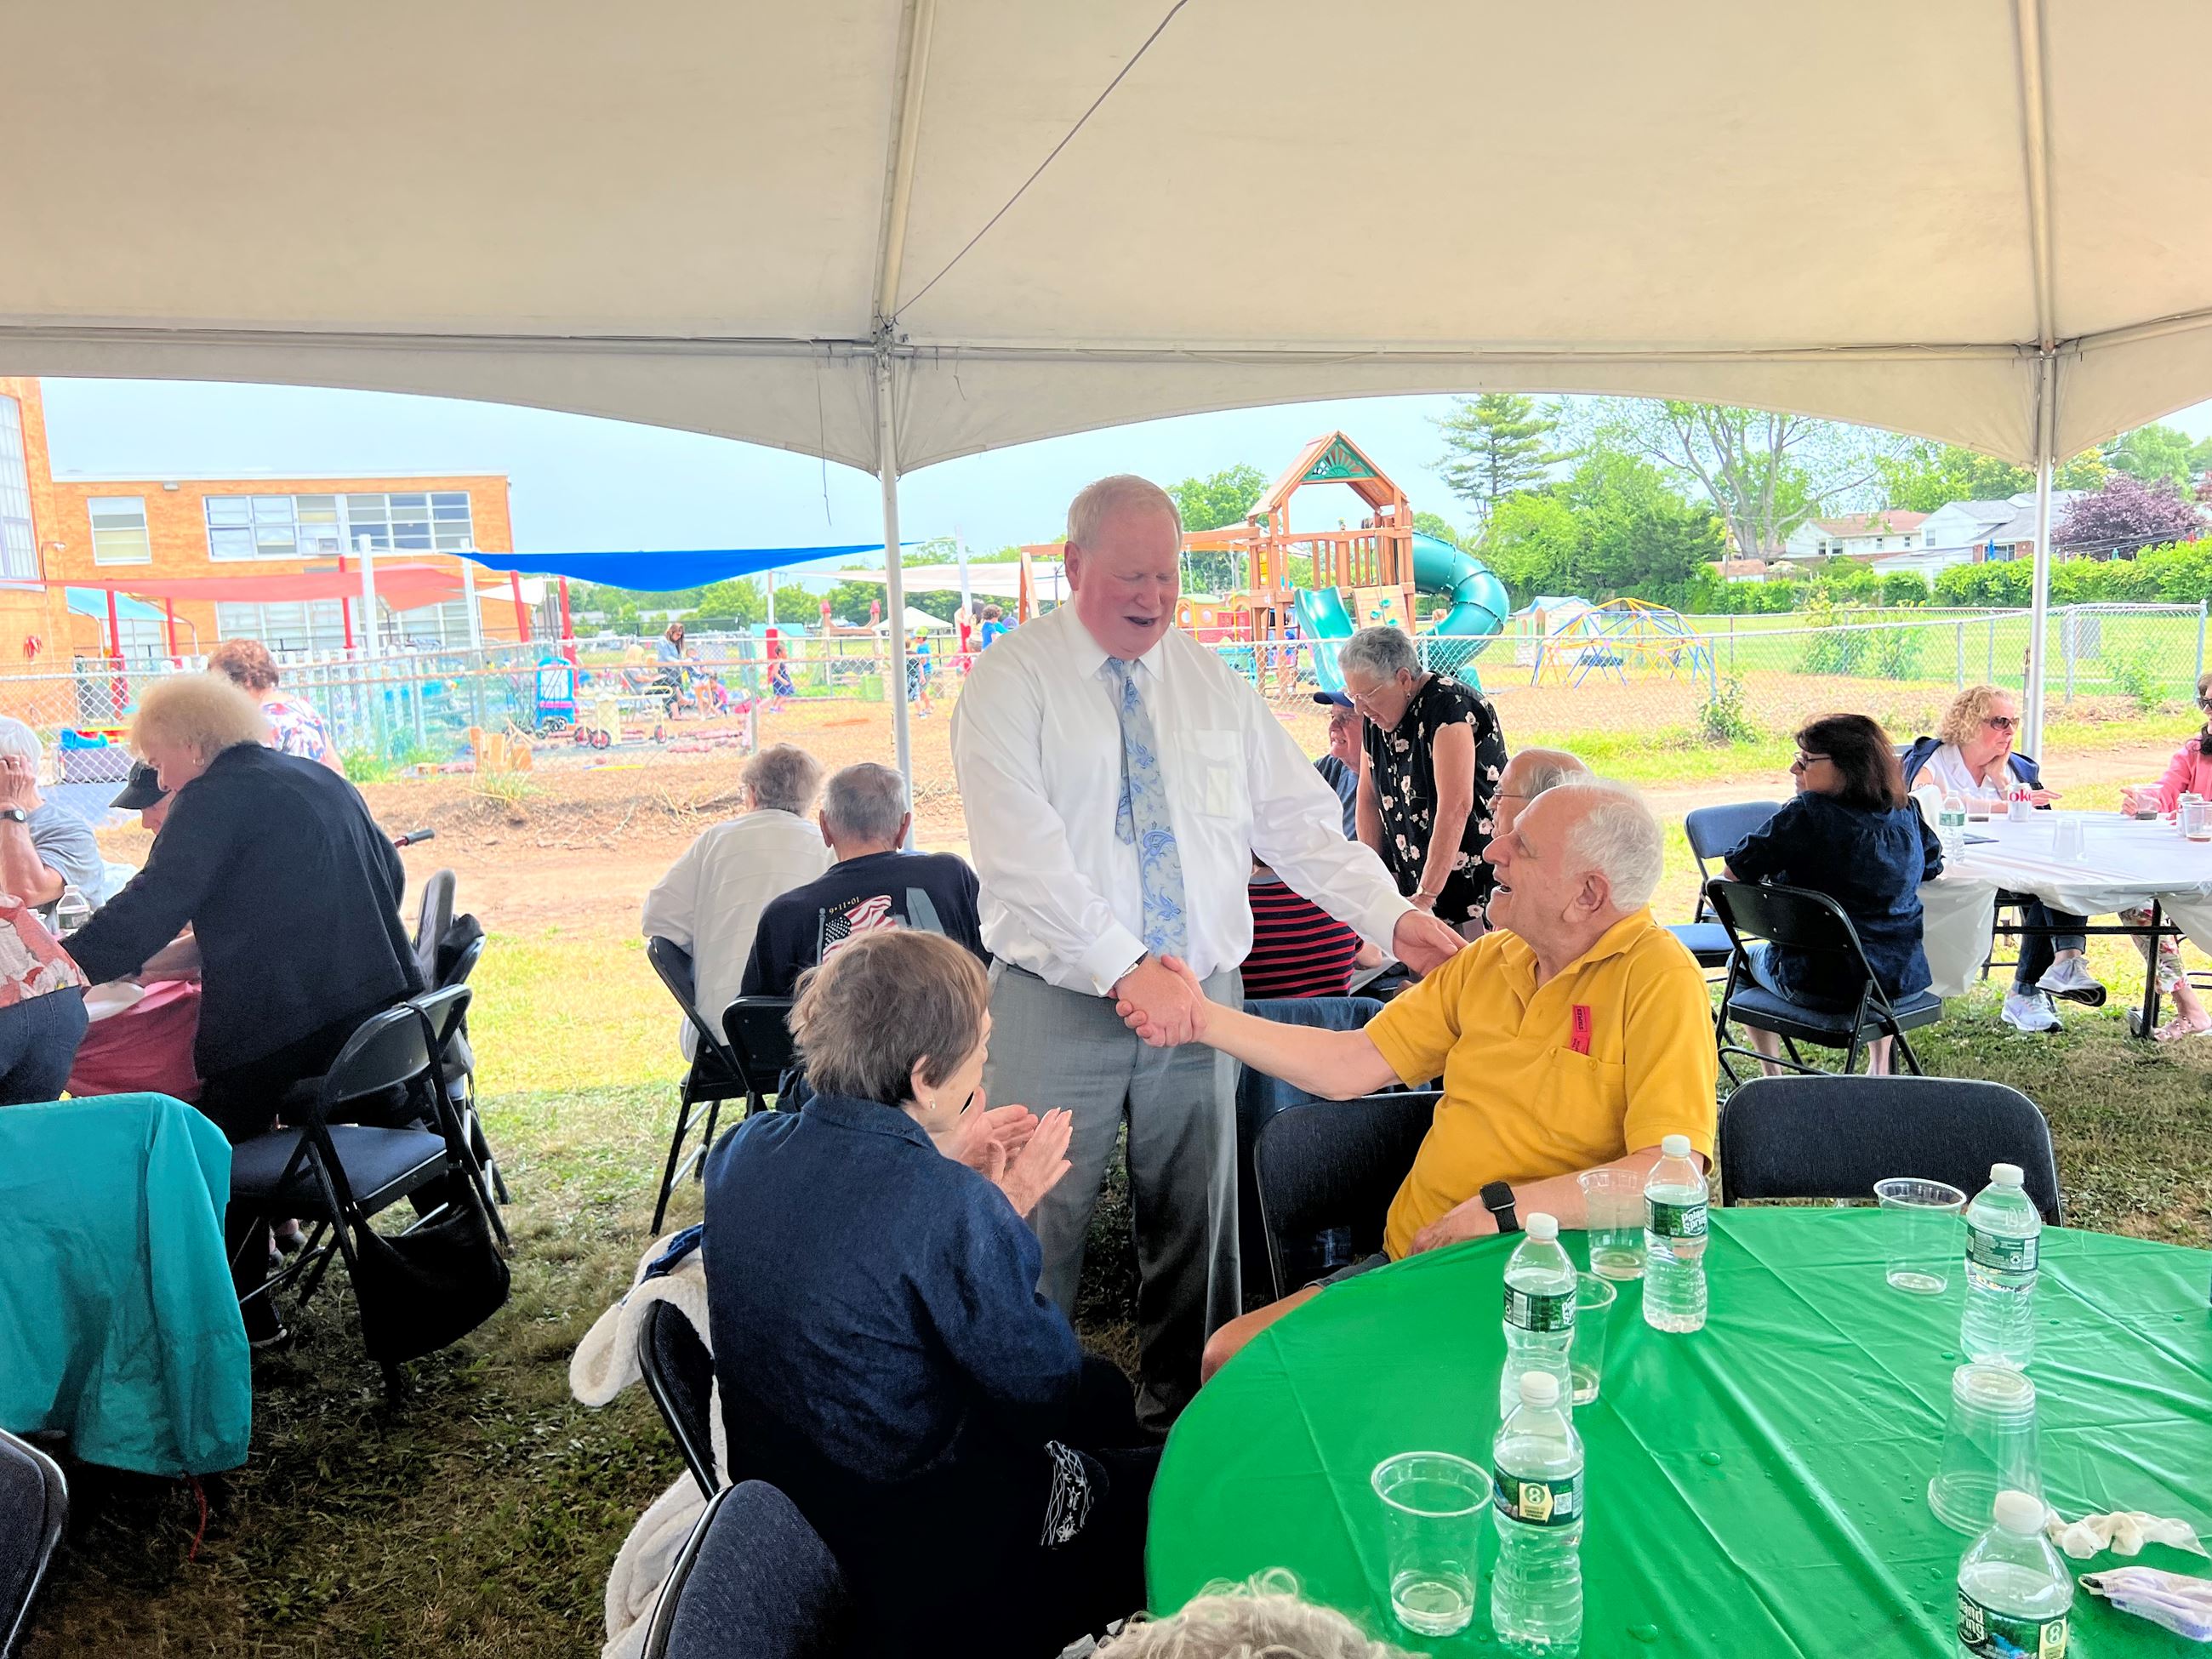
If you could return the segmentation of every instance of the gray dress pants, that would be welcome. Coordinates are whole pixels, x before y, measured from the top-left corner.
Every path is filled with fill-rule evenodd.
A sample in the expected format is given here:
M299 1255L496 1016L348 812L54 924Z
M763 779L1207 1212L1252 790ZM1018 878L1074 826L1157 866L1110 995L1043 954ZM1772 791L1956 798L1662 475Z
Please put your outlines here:
M1165 1049L1147 1047L1122 1024L1111 1000L1061 989L1003 962L993 969L992 1031L985 1080L990 1103L1072 1112L1071 1170L1030 1217L1043 1247L1042 1291L1072 1316L1091 1218L1122 1124L1127 1125L1127 1162L1138 1254L1139 1417L1147 1428L1163 1431L1196 1390L1202 1345L1212 1331L1241 1313L1236 1173L1237 1061L1200 1043ZM1204 981L1211 1001L1242 1006L1241 976L1231 970Z

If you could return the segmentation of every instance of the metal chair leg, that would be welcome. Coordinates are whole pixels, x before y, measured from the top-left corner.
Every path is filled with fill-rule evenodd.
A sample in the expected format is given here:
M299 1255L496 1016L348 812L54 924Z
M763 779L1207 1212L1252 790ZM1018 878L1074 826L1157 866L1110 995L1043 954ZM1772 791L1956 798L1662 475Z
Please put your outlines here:
M653 1237L659 1236L673 1188L678 1179L678 1171L683 1147L690 1126L692 1103L688 1081L680 1092L678 1117L672 1139L651 1228Z

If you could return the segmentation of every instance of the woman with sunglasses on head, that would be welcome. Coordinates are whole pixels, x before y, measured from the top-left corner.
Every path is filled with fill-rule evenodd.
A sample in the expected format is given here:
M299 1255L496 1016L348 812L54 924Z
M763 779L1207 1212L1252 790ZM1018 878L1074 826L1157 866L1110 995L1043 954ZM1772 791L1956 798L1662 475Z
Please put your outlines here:
M2123 791L2124 811L2172 813L2185 793L2212 799L2212 672L2197 681L2197 705L2206 716L2203 728L2182 745L2157 784ZM2157 965L2160 992L2173 1000L2177 1015L2153 1033L2158 1042L2170 1042L2212 1031L2212 1019L2182 969L2178 942L2169 938L2159 939ZM2121 920L2147 927L2150 913L2148 907L2121 912ZM2150 947L2147 939L2138 936L2134 942L2147 955Z
M1935 737L1918 737L1902 758L1907 788L1925 781L1961 797L1971 812L2001 814L2014 782L2027 785L2033 806L2046 807L2057 797L2043 787L2037 762L2012 750L2020 725L2019 707L2012 694L1994 685L1975 685L1960 693L1947 711ZM2004 901L2021 904L2023 921L2033 930L2021 936L2014 981L2001 1012L2005 1023L2026 1033L2053 1031L2059 1026L2052 999L2059 996L2095 1008L2106 1000L2106 989L2089 975L2085 957L2087 918L2052 909L2031 896L2003 895Z
M1798 793L1725 855L1723 872L1734 880L1767 881L1820 892L1834 899L1850 919L1877 983L1893 1004L1926 990L1932 980L1923 947L1923 909L1917 889L1942 869L1940 842L1909 797L1890 738L1877 721L1858 714L1834 714L1813 720L1796 734L1797 753L1790 768ZM1853 972L1832 959L1757 942L1745 952L1753 978L1765 989L1816 1012L1848 1013L1858 1006L1861 987ZM1869 1046L1869 1073L1888 1072L1892 1040L1882 1036ZM1775 1034L1751 1029L1749 1035L1760 1054L1778 1058L1782 1047Z

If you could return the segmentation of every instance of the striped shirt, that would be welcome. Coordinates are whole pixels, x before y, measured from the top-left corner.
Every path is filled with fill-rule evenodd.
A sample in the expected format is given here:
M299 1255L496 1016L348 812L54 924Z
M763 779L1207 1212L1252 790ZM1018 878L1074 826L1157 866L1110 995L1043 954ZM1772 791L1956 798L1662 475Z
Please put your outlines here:
M1361 940L1356 933L1272 875L1254 877L1248 890L1253 921L1253 945L1241 968L1247 1000L1346 996Z

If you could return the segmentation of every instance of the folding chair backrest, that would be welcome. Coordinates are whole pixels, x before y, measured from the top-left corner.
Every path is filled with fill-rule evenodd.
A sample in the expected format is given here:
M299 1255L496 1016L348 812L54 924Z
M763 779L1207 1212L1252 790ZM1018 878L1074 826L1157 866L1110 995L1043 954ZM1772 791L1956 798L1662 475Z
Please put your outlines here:
M734 999L725 1011L723 1024L728 1046L735 1059L739 1073L755 1091L763 1094L777 1093L782 1073L795 1062L795 1042L787 1023L793 1000L756 996Z
M706 1024L696 1006L695 963L691 954L665 938L655 936L647 939L647 957L695 1030L702 1052L710 1051L736 1066L722 1039Z
M441 989L465 984L485 951L486 939L480 934L465 945L443 972L426 976L426 982Z
M712 1391L714 1379L712 1357L687 1315L668 1301L659 1300L648 1306L639 1328L638 1354L643 1381L668 1425L687 1467L705 1496L711 1498L717 1489L712 1436Z
M1875 1182L1897 1176L1944 1181L1972 1196L1987 1183L1993 1163L2015 1163L2024 1170L2026 1192L2050 1224L2062 1222L2058 1175L2047 1123L2034 1103L2014 1089L1993 1082L1929 1077L1808 1075L1755 1078L1734 1091L1722 1109L1717 1151L1725 1203L1747 1199L1871 1199Z
M458 878L451 868L436 870L424 884L413 948L426 985L436 983L436 952L453 918Z
M1439 1093L1426 1091L1376 1095L1346 1102L1315 1101L1285 1109L1261 1128L1254 1151L1255 1175L1277 1297L1286 1295L1322 1271L1328 1259L1322 1247L1324 1235L1335 1234L1346 1247L1338 1266L1381 1249L1387 1210L1433 1119Z
M1747 836L1763 826L1780 809L1781 802L1759 800L1719 805L1693 809L1684 817L1686 836L1702 875L1709 860L1718 860Z
M435 1050L441 1055L457 1031L462 1028L473 994L466 985L456 984L425 993L410 1000L429 1018Z
M840 1652L851 1592L833 1555L787 1496L766 1482L747 1481L716 1492L679 1553L654 1607L643 1650L644 1659L828 1659Z
M68 1508L66 1485L61 1470L46 1453L0 1429L0 1655L15 1655L28 1622L29 1608L64 1529Z
M1707 884L1706 892L1717 916L1739 939L1768 940L1797 952L1849 957L1865 968L1863 954L1850 918L1832 897L1808 889L1716 879Z
M436 1050L430 1023L422 1009L411 1003L402 1003L371 1017L356 1030L325 1074L319 1093L320 1109L326 1122L333 1109L362 1098L409 1090L430 1073L435 1063Z

